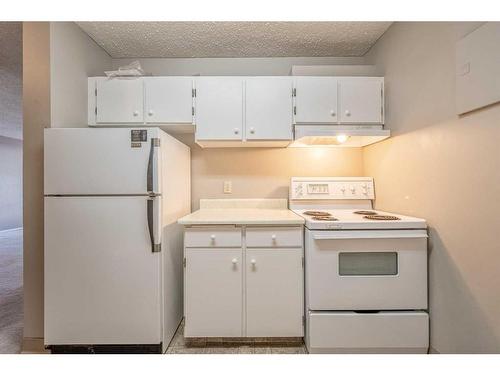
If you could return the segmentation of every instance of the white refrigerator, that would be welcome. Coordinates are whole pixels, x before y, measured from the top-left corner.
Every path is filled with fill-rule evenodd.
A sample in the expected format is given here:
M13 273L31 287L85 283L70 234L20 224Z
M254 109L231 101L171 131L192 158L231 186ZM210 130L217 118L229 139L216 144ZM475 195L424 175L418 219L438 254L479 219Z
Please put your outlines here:
M62 351L66 348L79 348L83 350L107 352L114 350L156 352L165 351L182 318L183 242L182 227L175 222L190 211L190 148L157 128L55 128L45 130L44 145L44 342L54 351Z

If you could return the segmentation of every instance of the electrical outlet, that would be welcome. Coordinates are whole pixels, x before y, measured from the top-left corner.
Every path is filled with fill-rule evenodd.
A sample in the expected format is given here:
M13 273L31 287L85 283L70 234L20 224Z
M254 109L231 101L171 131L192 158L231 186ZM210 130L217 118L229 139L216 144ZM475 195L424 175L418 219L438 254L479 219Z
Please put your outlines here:
M232 192L232 182L230 181L224 181L223 188L223 192L226 194L231 194Z

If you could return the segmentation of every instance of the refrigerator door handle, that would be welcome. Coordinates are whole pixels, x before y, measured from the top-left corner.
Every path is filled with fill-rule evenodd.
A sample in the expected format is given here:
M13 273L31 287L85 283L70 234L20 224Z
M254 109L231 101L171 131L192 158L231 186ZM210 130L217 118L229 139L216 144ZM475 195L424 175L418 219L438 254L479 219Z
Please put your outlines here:
M156 148L160 146L160 138L151 138L151 143L148 161L147 172L147 192L150 193L156 192L158 191L157 187L158 183L157 177L155 172L158 168L158 164L156 152Z
M152 197L147 199L147 217L149 234L151 242L151 248L153 253L160 252L161 250L161 241L156 242L156 238L161 236L156 234L157 230L156 231L154 216L155 218L154 206L155 200L159 200L159 197Z

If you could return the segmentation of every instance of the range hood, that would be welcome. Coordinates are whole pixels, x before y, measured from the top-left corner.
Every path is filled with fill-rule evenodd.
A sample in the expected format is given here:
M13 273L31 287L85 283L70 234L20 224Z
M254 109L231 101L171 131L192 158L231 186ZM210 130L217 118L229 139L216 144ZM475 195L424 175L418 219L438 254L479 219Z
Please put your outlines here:
M294 142L289 145L289 147L308 147L312 146L333 147L363 147L380 141L390 137L390 130L386 130L380 125L339 126L335 125L295 125L295 131Z

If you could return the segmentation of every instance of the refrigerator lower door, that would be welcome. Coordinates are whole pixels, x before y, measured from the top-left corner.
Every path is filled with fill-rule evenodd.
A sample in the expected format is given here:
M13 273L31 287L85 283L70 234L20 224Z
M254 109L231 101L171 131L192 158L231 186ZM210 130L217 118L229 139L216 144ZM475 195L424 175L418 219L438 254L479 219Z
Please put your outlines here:
M116 197L45 197L45 345L128 344L159 344L161 340L161 256L162 252L152 252L151 241L148 226L147 208L148 196L120 196Z

